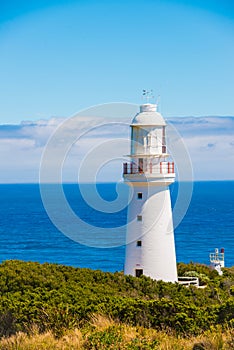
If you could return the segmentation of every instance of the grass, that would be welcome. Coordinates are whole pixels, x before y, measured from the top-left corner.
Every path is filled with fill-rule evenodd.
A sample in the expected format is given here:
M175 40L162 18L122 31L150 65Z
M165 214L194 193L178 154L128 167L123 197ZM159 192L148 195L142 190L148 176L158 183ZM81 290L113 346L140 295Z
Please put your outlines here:
M211 330L199 336L186 338L180 337L160 331L160 332L153 329L147 329L143 327L134 327L121 323L115 321L108 317L100 315L93 315L88 323L80 329L75 329L67 331L59 339L54 335L52 331L48 331L42 334L40 334L37 328L33 327L28 334L20 332L10 337L5 337L0 340L0 350L52 350L56 349L66 350L70 349L79 350L151 350L155 349L160 350L200 350L204 349L211 350L230 350L234 348L234 330L228 330L224 332L219 328Z

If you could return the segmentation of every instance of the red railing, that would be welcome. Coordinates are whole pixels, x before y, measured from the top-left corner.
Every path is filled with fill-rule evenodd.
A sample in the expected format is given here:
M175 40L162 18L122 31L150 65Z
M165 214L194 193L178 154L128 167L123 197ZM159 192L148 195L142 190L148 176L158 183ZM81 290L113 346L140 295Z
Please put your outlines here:
M150 174L173 174L174 172L174 162L161 162L158 164L154 165L151 163L145 165L144 167L136 165L136 164L132 162L130 163L124 163L123 166L123 174L143 174L141 173Z

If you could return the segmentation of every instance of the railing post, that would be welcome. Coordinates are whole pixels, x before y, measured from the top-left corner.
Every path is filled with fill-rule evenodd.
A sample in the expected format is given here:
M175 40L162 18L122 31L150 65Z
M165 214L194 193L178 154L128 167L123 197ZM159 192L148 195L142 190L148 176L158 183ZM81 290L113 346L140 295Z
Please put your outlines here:
M162 174L162 162L160 162L160 174Z
M168 173L170 173L170 162L168 162Z
M152 173L152 162L150 162L150 173Z

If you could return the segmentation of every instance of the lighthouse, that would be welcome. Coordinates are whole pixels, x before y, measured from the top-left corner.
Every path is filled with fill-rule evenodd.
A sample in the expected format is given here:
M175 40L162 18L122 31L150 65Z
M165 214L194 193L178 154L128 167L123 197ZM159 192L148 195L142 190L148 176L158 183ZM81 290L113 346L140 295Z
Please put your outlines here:
M140 110L133 119L131 125L131 151L129 156L130 162L123 164L123 176L124 180L131 188L131 196L128 208L128 221L126 237L126 246L124 274L139 277L142 275L148 276L156 280L162 280L168 282L177 282L178 278L177 273L174 234L169 186L175 181L174 163L170 160L170 156L167 152L166 141L166 123L162 116L157 110L157 104L146 103L140 106Z

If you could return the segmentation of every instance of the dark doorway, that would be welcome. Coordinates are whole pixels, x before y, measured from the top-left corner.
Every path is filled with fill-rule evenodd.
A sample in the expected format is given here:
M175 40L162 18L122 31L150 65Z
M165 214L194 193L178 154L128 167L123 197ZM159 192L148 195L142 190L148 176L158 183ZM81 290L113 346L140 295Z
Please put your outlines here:
M136 277L141 277L139 276L143 275L143 269L136 269L135 271Z

